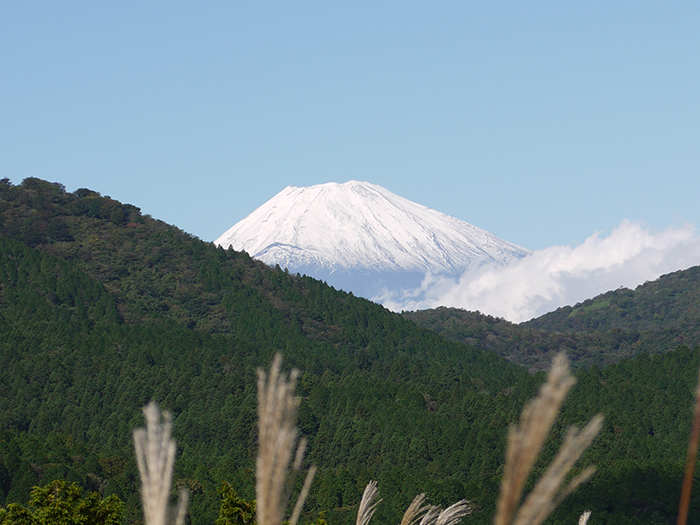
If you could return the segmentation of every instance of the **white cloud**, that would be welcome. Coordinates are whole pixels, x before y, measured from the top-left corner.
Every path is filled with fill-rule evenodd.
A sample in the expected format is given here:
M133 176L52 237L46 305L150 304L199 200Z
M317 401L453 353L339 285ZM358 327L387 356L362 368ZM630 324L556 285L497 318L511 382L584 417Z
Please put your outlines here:
M660 232L653 232L641 224L625 220L606 237L596 233L579 246L557 246L537 251L504 267L486 265L470 270L458 279L427 275L419 289L378 298L386 307L395 310L410 310L448 306L480 311L516 322L528 320L565 305L570 305L620 287L632 288L670 272L700 264L700 240L693 225L672 227Z

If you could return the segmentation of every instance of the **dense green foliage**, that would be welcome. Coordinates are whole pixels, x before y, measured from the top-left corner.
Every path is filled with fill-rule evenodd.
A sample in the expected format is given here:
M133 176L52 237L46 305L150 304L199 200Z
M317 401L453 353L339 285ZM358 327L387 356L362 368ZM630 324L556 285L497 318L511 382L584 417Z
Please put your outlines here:
M91 492L83 497L83 490L75 483L69 484L62 480L55 480L43 487L34 487L30 493L29 508L15 503L8 505L7 509L0 509L0 524L5 525L120 525L123 520L123 503L114 494L103 500L97 492Z
M239 497L229 482L222 482L219 486L217 490L221 497L221 501L218 520L217 518L215 525L255 525L256 521L256 500L245 500Z
M366 481L378 478L383 501L374 520L394 523L416 493L427 492L431 504L448 505L461 498L471 499L480 510L468 519L480 524L490 521L502 468L506 429L542 380L489 352L452 342L370 302L336 290L320 282L260 264L243 253L217 248L88 189L67 194L61 186L30 178L21 185L0 184L0 489L4 503L26 503L31 487L59 478L125 501L128 521L139 520L136 471L130 431L143 423L139 410L152 398L173 413L178 450L175 485L190 488L192 523L214 523L219 509L218 485L227 480L244 501L253 499L256 407L255 367L267 366L274 351L282 351L286 366L302 369L298 390L301 396L300 429L309 440L308 459L320 468L307 505L306 523L323 511L332 525L350 522ZM550 458L567 424L582 424L596 412L606 412L606 429L582 464L598 463L600 472L589 486L562 508L558 517L563 524L585 507L620 524L626 518L664 521L675 509L686 440L697 357L685 348L661 356L643 357L608 368L583 371L545 455ZM645 507L651 489L656 503Z
M503 319L479 313L453 308L440 307L436 309L408 312L403 312L403 316L422 327L429 329L448 339L493 352L510 361L534 371L547 369L553 356L560 351L565 351L571 360L574 368L608 364L633 355L628 346L621 348L622 344L630 342L623 337L618 340L611 337L605 338L599 332L585 333L563 333L537 329L515 324Z

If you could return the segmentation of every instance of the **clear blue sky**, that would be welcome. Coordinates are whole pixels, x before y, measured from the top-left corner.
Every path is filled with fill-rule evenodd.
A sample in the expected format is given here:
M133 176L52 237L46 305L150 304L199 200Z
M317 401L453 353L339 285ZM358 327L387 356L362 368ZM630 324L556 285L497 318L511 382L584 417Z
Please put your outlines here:
M17 183L30 176L64 183L69 191L85 186L128 203L206 240L212 240L285 187L362 179L488 230L529 249L582 242L596 230L608 232L625 218L659 229L684 221L700 226L700 2L381 2L350 2L0 2L0 174Z

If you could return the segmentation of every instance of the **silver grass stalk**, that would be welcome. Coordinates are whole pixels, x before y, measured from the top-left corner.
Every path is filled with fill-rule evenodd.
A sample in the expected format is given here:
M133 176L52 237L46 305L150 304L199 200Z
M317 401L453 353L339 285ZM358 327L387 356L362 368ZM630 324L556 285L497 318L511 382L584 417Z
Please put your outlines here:
M427 512L425 513L420 521L419 525L433 525L437 519L440 514L440 508L437 506L430 506Z
M542 477L528 496L515 518L514 524L518 525L537 524L542 523L563 499L572 493L574 489L587 480L596 472L594 467L587 468L577 476L573 478L567 487L560 491L564 479L585 449L590 445L602 427L603 416L597 415L579 432L578 428L573 427L568 431L563 443L554 459Z
M471 514L472 510L467 500L461 500L442 511L439 507L431 505L423 505L425 498L425 494L420 494L416 496L404 515L400 525L432 525L456 525L463 517Z
M358 510L356 525L367 525L376 511L376 506L383 500L374 501L378 491L376 481L370 481L365 488L363 494Z
M471 514L472 510L467 500L461 500L441 511L436 520L434 525L455 525L464 517Z
M256 494L257 502L256 513L258 525L281 525L290 495L290 487L287 480L291 465L293 477L300 469L305 447L304 439L296 446L298 432L295 426L300 399L293 395L299 371L293 370L288 377L280 372L282 358L276 353L268 375L258 368L258 409L259 449L256 464ZM290 521L290 525L296 525L304 501L307 495L315 472L313 467L308 473Z
M572 428L567 434L562 446L542 478L516 514L525 483L540 452L544 441L549 433L563 401L575 381L569 370L568 361L563 353L554 358L547 382L540 389L538 396L526 404L521 416L520 424L509 429L505 467L494 525L540 525L560 502L595 472L594 468L587 469L577 476L561 491L561 485L572 467L599 432L602 425L602 415L595 416L583 430Z
M429 505L423 505L426 498L425 494L422 493L416 496L405 512L400 524L401 525L415 525L417 521L421 520L422 517L433 507Z
M587 525L587 523L592 513L592 511L588 510L583 512L579 519L578 525Z
M134 430L134 440L136 456L141 482L141 495L146 525L168 525L173 522L177 525L183 525L185 517L188 498L187 490L181 490L178 507L172 510L169 505L169 500L176 447L175 441L171 438L172 424L172 418L169 412L163 412L163 419L161 423L161 414L155 402L151 401L143 410L146 421L146 427Z
M303 505L310 491L310 488L317 469L316 466L311 466L308 472L303 486L294 508L292 515L289 521L289 525L296 525L300 516Z

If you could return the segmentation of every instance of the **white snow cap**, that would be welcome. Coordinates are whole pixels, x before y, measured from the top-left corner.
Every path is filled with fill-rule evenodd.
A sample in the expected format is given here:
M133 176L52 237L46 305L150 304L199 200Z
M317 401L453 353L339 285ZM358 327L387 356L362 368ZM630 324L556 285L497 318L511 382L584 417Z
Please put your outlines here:
M476 264L489 263L504 264L527 255L528 251L477 227L398 196L380 186L366 182L351 181L344 183L330 183L301 188L289 186L215 240L216 245L247 252L253 257L271 265L277 264L292 271L302 270L314 277L314 269L329 275L335 272L417 272L439 274L457 274Z

